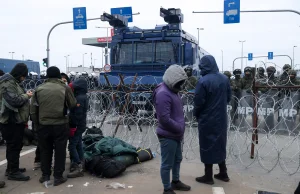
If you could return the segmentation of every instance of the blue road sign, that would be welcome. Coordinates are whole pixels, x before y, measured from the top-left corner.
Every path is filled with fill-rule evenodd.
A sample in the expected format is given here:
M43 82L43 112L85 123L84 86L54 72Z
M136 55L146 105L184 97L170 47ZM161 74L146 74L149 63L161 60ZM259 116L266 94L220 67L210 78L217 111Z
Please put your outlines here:
M76 8L73 8L73 24L74 30L87 29L87 25L86 8L84 7L80 7Z
M240 23L240 0L224 0L224 24L239 23Z
M273 59L273 52L268 52L268 59L271 60Z
M128 19L128 22L133 22L132 11L132 7L122 7L118 8L111 8L111 14L114 15L121 15Z
M249 61L253 60L253 53L249 53L248 55L248 59Z

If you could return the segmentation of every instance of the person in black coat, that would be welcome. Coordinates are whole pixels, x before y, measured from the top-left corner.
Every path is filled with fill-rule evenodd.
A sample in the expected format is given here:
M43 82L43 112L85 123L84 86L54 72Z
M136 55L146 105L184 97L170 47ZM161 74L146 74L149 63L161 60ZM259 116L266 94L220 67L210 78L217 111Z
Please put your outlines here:
M194 116L197 118L198 124L200 151L201 160L205 165L205 176L196 178L197 182L209 184L215 184L212 176L213 172L213 164L219 164L220 173L214 176L217 179L227 182L229 181L225 160L226 160L227 127L227 105L231 99L231 88L229 79L224 75L220 73L216 62L214 56L207 55L202 58L199 67L201 71L202 78L200 78L196 87L194 101Z
M71 109L70 114L70 129L69 148L71 163L70 173L68 174L68 178L74 178L84 176L83 172L84 154L82 144L82 135L86 129L86 122L88 106L88 100L87 95L88 89L87 82L85 78L79 78L73 82L72 86L74 90L74 94L77 100L77 104L75 108Z

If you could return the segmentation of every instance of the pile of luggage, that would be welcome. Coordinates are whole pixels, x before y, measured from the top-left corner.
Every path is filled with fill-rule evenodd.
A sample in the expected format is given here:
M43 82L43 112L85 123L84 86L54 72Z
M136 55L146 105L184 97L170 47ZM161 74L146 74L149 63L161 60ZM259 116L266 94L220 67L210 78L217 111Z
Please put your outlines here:
M119 175L125 171L127 167L147 161L153 159L153 155L150 149L145 149L137 148L117 138L109 137L104 137L102 132L99 128L94 127L87 129L86 133L83 137L84 153L86 161L85 164L85 168L91 173L99 177L113 178Z

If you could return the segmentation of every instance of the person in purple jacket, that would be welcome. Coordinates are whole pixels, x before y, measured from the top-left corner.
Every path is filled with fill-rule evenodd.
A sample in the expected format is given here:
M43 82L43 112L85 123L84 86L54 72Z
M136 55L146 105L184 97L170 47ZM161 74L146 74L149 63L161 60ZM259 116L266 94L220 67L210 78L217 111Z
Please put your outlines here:
M156 117L158 120L157 136L158 136L161 148L161 170L160 168L161 177L164 188L163 194L175 194L174 190L189 191L191 187L181 182L179 174L180 172L180 166L182 159L182 143L185 130L185 123L182 100L179 94L179 91L183 90L184 84L187 79L187 75L182 67L178 65L171 65L166 71L163 77L163 83L159 84L156 88L153 93L153 101L155 106L156 112ZM170 172L172 168L172 183L170 183Z

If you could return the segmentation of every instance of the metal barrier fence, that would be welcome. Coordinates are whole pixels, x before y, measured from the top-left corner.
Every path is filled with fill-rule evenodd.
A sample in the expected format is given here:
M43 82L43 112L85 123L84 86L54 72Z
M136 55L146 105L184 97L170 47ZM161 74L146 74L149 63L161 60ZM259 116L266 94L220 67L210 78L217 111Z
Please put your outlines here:
M229 162L237 162L247 168L252 167L260 167L266 171L269 172L279 167L286 173L291 175L297 173L300 167L300 141L299 143L300 119L299 109L300 107L300 86L294 86L289 82L284 85L279 86L263 85L255 85L252 90L242 90L233 94L231 103L228 106L228 132L227 153ZM129 78L132 82L125 82L121 76L118 80L120 84L112 86L99 86L98 90L94 87L88 94L89 98L88 125L99 127L103 130L104 135L115 136L135 146L150 148L155 152L160 153L159 144L156 134L156 130L157 122L155 118L155 113L152 101L152 91L139 91L146 88L153 89L155 84L146 86L137 84L139 81L136 76ZM184 103L184 108L186 123L186 131L184 139L184 158L191 160L199 158L199 148L197 122L193 116L193 93L182 93L181 96ZM36 86L43 81L33 83L31 82L24 83L25 89L32 89L31 86ZM263 92L259 91L262 88L268 88ZM88 85L93 86L94 82Z

